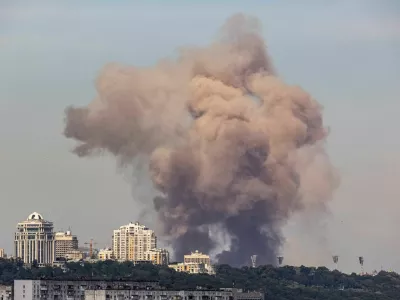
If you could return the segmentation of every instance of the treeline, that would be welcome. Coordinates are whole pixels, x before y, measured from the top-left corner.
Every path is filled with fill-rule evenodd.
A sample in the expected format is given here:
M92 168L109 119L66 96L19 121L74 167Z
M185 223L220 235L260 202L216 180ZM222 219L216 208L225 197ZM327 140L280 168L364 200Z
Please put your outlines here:
M183 274L168 268L151 265L135 265L130 262L119 263L114 261L108 261L92 263L67 263L66 268L52 267L37 268L39 267L26 268L20 260L3 260L0 263L0 284L12 284L14 279L111 279L115 280L126 279L137 281L158 281L164 288L172 290L187 289L194 289L201 287L208 289L218 289L222 287L235 287L247 290L255 290L264 292L267 300L301 300L318 299L337 300L341 299L378 300L400 299L400 276L395 273L381 272L375 276L361 276L354 274L349 275L334 271L329 271L326 267L315 268L286 266L279 268L271 266L261 266L257 268L233 268L227 265L220 265L216 267L216 276Z

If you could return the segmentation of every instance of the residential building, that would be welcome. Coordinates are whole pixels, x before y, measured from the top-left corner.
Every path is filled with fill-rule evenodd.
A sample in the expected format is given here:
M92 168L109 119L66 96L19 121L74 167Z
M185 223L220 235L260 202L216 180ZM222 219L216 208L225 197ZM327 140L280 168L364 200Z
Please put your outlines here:
M44 219L41 214L34 212L28 216L27 220L18 223L15 235L14 251L15 257L22 259L25 264L31 264L35 261L40 265L50 265L53 263L55 256L55 246L53 228L53 223Z
M107 290L105 289L114 290L118 289L137 290L151 290L160 289L158 282L139 282L119 280L117 281L89 280L67 280L63 281L51 280L14 280L14 300L30 300L53 299L59 299L78 300L85 299L85 290Z
M10 286L0 285L0 300L11 300L13 299L12 294L12 286Z
M0 258L4 258L5 256L5 252L3 248L0 248Z
M85 289L85 299L88 300L124 299L147 300L151 299L164 300L203 300L207 299L224 300L264 300L264 294L259 292L253 292L243 293L243 291L234 289L208 290L181 290L177 291L153 290L148 291L144 290L118 289L114 290L110 289L104 290L93 290Z
M121 227L113 232L113 252L116 260L125 260L138 261L145 260L145 252L152 249L156 248L157 243L157 239L154 231L141 224L137 222L135 223L130 223Z
M76 236L72 235L71 231L69 230L65 232L59 232L55 233L55 258L57 259L62 258L66 258L66 254L72 252L70 251L78 250L78 240Z
M152 249L145 252L145 259L146 261L150 261L153 263L151 264L160 265L168 265L169 263L169 254L168 250L164 249L159 249L155 248L157 249Z
M184 255L184 263L187 264L194 263L207 265L211 265L211 263L209 255L205 254L202 253L197 250L196 251L191 253L191 254Z
M98 253L98 259L101 260L110 260L114 259L113 250L110 248L106 248L104 249L100 249Z

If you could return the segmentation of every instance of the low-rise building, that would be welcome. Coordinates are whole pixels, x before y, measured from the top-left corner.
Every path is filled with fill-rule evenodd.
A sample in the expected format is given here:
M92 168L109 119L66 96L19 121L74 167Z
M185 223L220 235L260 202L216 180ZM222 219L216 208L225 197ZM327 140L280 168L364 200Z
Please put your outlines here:
M196 251L191 253L191 254L184 255L184 263L187 264L193 263L198 264L211 265L211 263L210 256L202 253L197 250Z
M154 264L157 265L168 265L169 263L169 254L168 250L164 249L153 249L145 252L145 260L150 261Z
M0 300L12 300L12 286L10 286L0 285Z
M84 259L85 256L83 252L79 250L72 250L65 254L65 258L68 260L77 261Z
M110 248L106 248L104 249L100 249L98 253L98 259L101 260L110 260L114 259L113 250Z
M211 274L209 275L214 275L215 273L213 266L211 265L211 261L209 255L200 252L196 250L196 251L184 256L184 262L182 263L168 264L169 267L174 269L179 272L185 272L193 274L206 273Z

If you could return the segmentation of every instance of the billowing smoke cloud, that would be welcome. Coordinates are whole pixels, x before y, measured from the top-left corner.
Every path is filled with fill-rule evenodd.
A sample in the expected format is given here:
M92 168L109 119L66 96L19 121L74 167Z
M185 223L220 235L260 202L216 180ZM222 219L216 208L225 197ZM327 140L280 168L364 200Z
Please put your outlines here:
M235 15L226 22L217 41L206 48L181 49L178 60L162 60L155 67L141 68L113 64L105 67L97 82L98 97L86 108L67 108L65 135L79 142L74 152L81 157L107 150L116 156L120 164L128 164L138 157L148 158L151 178L160 195L153 201L166 236L170 237L177 258L181 259L183 254L196 249L207 252L215 248L215 241L211 238L209 228L216 227L231 239L231 249L218 254L219 262L240 265L249 263L250 255L258 254L258 263L275 263L277 252L283 241L281 229L293 213L311 205L324 207L336 185L336 176L323 148L327 132L323 125L320 105L307 93L299 87L286 85L276 75L260 34L258 20L242 15Z

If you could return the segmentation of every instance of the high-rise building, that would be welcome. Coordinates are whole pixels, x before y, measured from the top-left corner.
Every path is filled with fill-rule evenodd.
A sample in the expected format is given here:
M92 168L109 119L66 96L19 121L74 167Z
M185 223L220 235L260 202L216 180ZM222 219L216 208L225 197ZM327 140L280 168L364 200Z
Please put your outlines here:
M55 233L55 258L66 258L66 255L72 251L77 250L78 250L78 240L76 236L72 235L71 231L69 230L65 232L59 232Z
M113 252L116 260L128 260L135 261L146 260L145 253L147 251L156 248L157 243L157 239L155 234L153 230L151 230L145 226L137 222L135 223L130 223L121 227L113 232Z
M168 265L169 263L169 254L168 250L164 249L152 249L145 252L145 259L146 261L150 261L153 263L151 264L160 265Z
M53 228L53 223L45 220L43 218L39 213L34 212L28 216L27 220L26 220L17 224L17 231L15 234L15 240L14 245L15 257L22 259L25 264L31 264L35 261L40 265L49 265L53 263L55 255L55 246Z
M5 256L5 252L3 248L0 248L0 258L4 258Z

